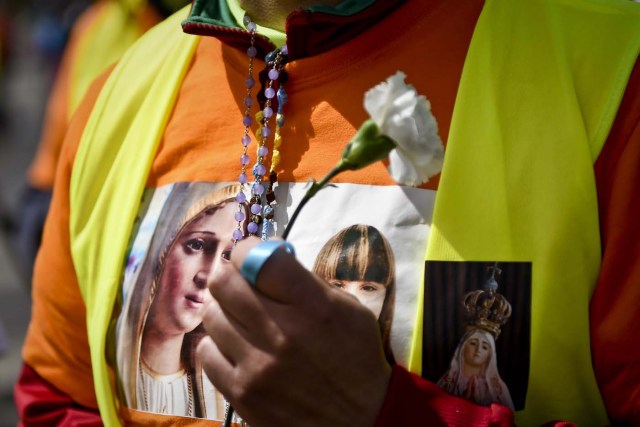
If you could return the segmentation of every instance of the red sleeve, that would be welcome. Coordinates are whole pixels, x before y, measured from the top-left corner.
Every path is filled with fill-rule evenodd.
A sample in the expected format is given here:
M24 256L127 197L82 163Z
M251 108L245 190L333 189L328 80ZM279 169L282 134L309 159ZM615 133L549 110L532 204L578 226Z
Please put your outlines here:
M41 377L32 369L28 365L24 364L21 370L14 392L16 405L21 421L19 427L39 427L62 426L85 427L102 426L100 415L97 410L81 406L68 396L53 386Z
M386 398L374 427L397 427L423 425L436 426L463 426L468 427L491 426L514 426L513 413L507 408L497 403L487 407L474 404L464 399L450 395L436 385L395 365L393 370Z
M640 426L640 335L637 330L640 323L640 119L640 62L635 66L607 142L596 163L595 168L599 207L602 245L602 265L599 279L592 297L590 311L591 343L595 374L612 424Z

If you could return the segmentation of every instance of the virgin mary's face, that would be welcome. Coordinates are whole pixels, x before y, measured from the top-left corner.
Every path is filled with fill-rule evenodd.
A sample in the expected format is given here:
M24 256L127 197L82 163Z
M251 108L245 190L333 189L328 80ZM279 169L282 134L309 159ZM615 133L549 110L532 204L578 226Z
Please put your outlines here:
M203 213L182 229L174 241L165 261L157 295L154 299L149 316L155 327L160 328L166 333L187 333L196 328L202 321L204 313L212 298L207 286L209 275L215 268L224 268L224 264L229 262L223 255L231 249L231 234L237 224L233 216L238 207L230 202L210 213Z
M466 364L473 367L484 367L486 363L491 355L491 345L487 337L481 333L473 333L465 342L463 352L463 359Z

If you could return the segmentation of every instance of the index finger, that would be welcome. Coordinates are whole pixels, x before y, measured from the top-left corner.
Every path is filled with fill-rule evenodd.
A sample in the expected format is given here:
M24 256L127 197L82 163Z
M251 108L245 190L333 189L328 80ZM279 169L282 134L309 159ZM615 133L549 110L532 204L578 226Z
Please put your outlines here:
M316 276L299 263L291 253L290 254L283 245L270 253L261 265L255 280L254 287L267 297L281 303L292 303L298 301L304 293L305 299L309 292L314 292L322 283ZM256 238L249 238L238 242L231 255L231 261L237 270L242 271L248 256L251 263L252 254L261 249L259 245L266 243ZM275 239L267 242L273 243Z

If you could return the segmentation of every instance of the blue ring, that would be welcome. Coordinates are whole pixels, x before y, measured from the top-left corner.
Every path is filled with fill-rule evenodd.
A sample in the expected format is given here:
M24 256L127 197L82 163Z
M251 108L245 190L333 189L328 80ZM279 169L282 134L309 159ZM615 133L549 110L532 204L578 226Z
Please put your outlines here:
M249 284L253 287L255 287L259 273L265 263L277 249L282 247L289 253L295 256L295 251L293 246L289 242L277 240L268 240L260 243L253 247L248 253L241 267L240 273Z

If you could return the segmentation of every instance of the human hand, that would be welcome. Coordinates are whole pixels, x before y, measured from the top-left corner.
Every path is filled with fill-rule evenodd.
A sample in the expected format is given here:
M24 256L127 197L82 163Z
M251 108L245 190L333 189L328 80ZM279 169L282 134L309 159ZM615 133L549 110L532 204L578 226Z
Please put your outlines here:
M222 392L239 414L253 427L276 426L372 426L384 400L391 372L383 352L378 325L375 316L354 297L331 286L306 269L284 250L279 249L266 261L258 276L255 290L248 284L239 272L248 251L260 241L249 238L238 243L232 254L231 263L213 273L208 285L215 299L208 309L204 319L204 326L208 334L198 346L197 353L208 376L218 390Z

